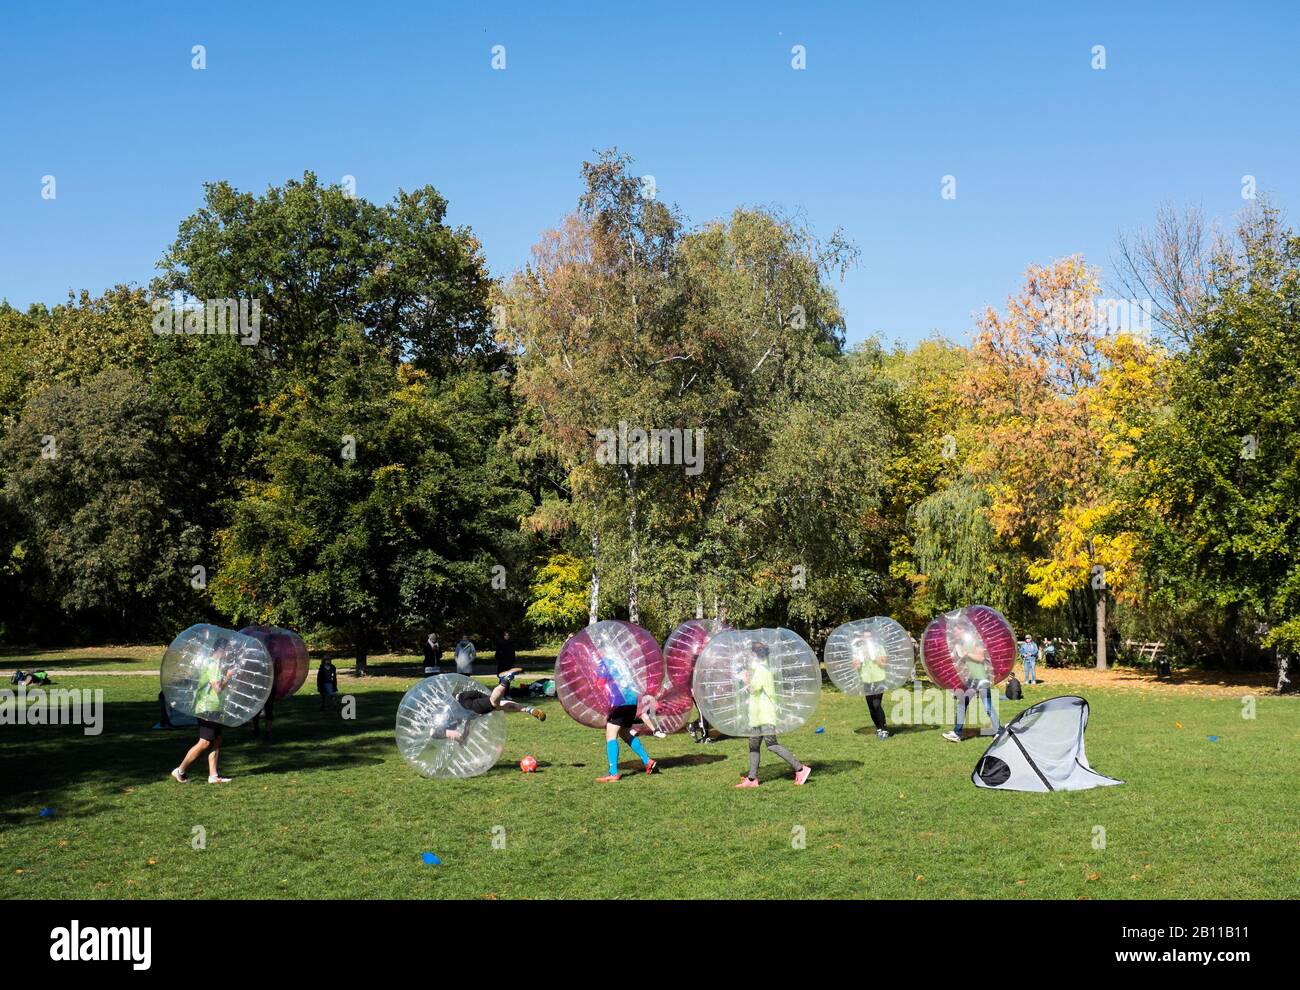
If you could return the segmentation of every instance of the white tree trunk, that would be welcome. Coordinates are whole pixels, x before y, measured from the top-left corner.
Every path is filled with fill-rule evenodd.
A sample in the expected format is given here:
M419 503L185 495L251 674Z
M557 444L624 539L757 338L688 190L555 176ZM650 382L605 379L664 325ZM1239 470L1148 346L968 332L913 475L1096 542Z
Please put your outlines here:
M591 536L592 558L592 572L590 584L589 615L589 624L595 624L598 620L598 615L600 599L600 564L599 533L593 532Z
M1098 592L1096 611L1096 669L1101 670L1108 669L1106 634L1106 590L1101 588Z
M628 603L629 621L639 625L639 606L637 580L639 565L639 552L637 526L637 499L635 472L625 467L624 471L627 484L629 501L628 516L629 556L628 587Z

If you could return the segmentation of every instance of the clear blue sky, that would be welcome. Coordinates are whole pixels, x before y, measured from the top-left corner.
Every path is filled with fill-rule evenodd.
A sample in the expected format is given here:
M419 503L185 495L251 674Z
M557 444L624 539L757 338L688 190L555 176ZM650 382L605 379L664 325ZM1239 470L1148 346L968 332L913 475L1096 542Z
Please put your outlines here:
M862 248L862 263L840 287L852 341L873 333L910 342L934 329L960 340L984 304L1000 304L1028 264L1076 252L1105 267L1119 231L1148 225L1160 203L1195 204L1227 220L1242 207L1241 176L1252 173L1283 208L1294 208L1300 165L1300 9L1293 3L1048 4L568 3L322 3L8 4L0 19L0 295L19 307L122 281L146 283L181 219L199 206L203 181L221 179L257 192L311 168L327 181L354 174L360 195L383 203L397 190L432 182L451 202L451 221L473 226L497 275L521 267L538 235L574 206L581 164L595 149L618 145L694 223L724 216L739 203L801 209L819 233L842 227ZM492 71L490 48L506 46L507 70ZM57 200L41 199L41 176L57 178ZM957 200L939 197L944 174L957 178ZM207 69L190 68L194 44L206 45ZM806 46L807 69L790 68L794 44ZM1107 69L1091 69L1091 48L1105 45Z

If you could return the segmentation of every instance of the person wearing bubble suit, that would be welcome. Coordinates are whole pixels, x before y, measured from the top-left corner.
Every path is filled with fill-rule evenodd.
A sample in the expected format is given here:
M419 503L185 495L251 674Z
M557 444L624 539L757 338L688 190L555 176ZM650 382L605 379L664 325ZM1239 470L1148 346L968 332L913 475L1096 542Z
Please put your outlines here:
M499 675L497 685L487 693L480 683L460 673L433 675L423 679L406 692L398 708L395 727L397 746L404 759L427 778L468 778L488 772L500 757L506 737L505 716L507 712L520 712L544 721L545 713L504 699L510 683L521 668L514 668Z
M911 638L899 623L887 617L878 617L846 623L836 628L827 639L824 656L827 672L833 682L845 693L864 695L878 738L884 740L890 738L882 702L884 692L901 686L915 676L915 653Z
M514 667L498 675L498 683L488 695L477 689L468 689L455 694L456 702L467 711L475 715L488 715L495 711L514 712L529 715L544 722L547 714L539 708L519 704L506 698L511 683L516 676L523 671L523 667ZM463 734L459 729L449 728L440 736L451 741L459 741Z
M595 665L596 678L607 697L609 708L605 726L608 774L596 780L603 783L616 782L621 778L618 768L618 742L621 738L642 762L646 774L659 773L658 763L651 758L638 736L635 726L639 723L650 728L653 733L662 737L662 732L655 720L657 698L652 694L639 691L632 676L622 658L602 656Z
M933 621L923 635L923 661L933 680L953 691L956 703L954 728L943 734L943 739L961 743L967 707L973 696L978 696L988 714L995 733L1003 731L992 698L992 686L1009 672L1015 656L1015 638L1010 626L1000 613L986 606L977 605L956 610ZM997 650L996 657L990 650L992 644Z
M261 643L240 634L200 624L181 634L169 648L163 662L164 693L183 691L190 682L194 683L193 695L185 706L169 697L170 707L179 710L190 706L198 725L199 738L170 775L180 783L188 783L187 768L206 753L209 771L208 784L228 784L232 778L220 775L219 766L224 723L241 724L264 704L271 691L271 660ZM224 697L234 683L241 683L240 693L249 695L244 701ZM225 711L229 699L231 712Z
M765 744L768 750L789 764L794 772L794 784L803 785L813 769L799 760L786 748L780 744L775 730L778 719L776 698L777 694L776 682L769 664L770 650L767 643L759 639L751 640L748 662L741 665L737 673L747 695L747 720L750 731L748 772L735 787L750 788L759 786L757 775L761 757L761 746Z

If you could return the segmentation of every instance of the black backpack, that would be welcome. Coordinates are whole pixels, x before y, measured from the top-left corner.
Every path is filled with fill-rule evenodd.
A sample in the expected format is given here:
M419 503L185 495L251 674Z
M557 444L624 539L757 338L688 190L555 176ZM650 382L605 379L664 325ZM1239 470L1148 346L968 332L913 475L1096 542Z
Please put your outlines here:
M1008 700L1023 700L1023 693L1021 685L1013 673L1008 679L1006 683L1005 690L1006 696Z

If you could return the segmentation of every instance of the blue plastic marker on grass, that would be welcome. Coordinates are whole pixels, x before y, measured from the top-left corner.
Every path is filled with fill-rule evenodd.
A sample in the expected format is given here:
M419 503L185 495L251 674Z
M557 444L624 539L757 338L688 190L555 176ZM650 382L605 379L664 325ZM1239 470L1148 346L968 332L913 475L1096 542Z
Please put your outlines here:
M39 817L46 818L52 817L55 813L54 808L47 806L41 808L39 812Z
M1209 741L1218 741L1219 736L1215 735L1208 736Z
M825 726L815 728L815 734L821 734L825 732Z
M438 856L431 852L426 852L422 854L422 859L425 865L441 865L441 861Z

